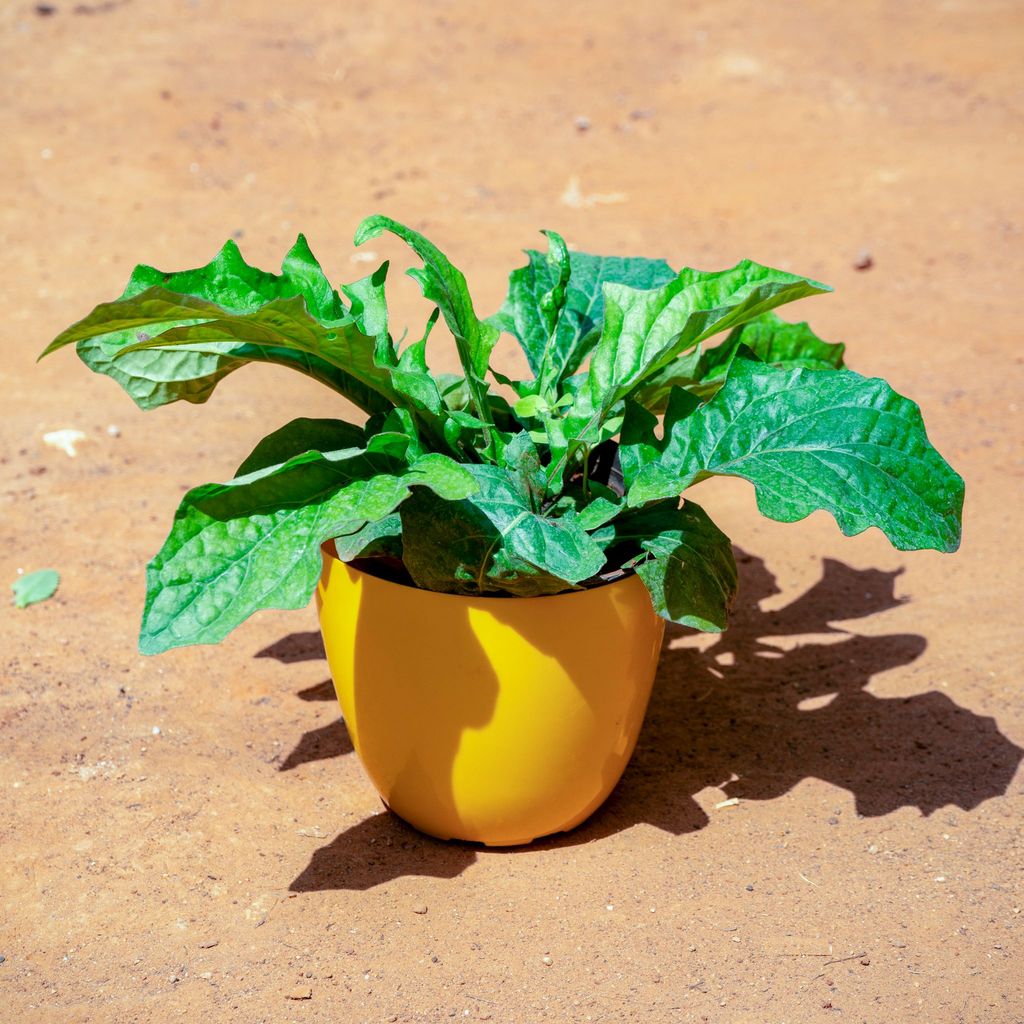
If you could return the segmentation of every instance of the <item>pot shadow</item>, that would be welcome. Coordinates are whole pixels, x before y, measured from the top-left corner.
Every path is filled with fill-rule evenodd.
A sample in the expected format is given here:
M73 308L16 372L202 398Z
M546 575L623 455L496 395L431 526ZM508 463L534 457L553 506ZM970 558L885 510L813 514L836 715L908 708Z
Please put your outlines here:
M341 833L330 843L314 852L308 866L289 884L289 892L306 892L338 890L364 891L401 877L414 876L454 879L477 860L477 846L459 841L439 841L418 831L391 812L385 810L362 821Z
M975 714L936 690L892 699L865 692L875 675L915 662L928 646L924 637L914 634L858 635L835 624L878 614L904 603L894 592L898 571L858 570L834 559L824 559L821 579L793 602L778 610L763 610L760 604L781 591L762 560L736 549L741 586L728 631L705 643L696 632L670 626L641 737L622 780L602 807L577 829L501 853L563 847L590 842L645 822L678 836L703 828L710 820L693 797L709 787L748 801L780 797L806 778L819 778L852 793L858 815L882 816L902 807L916 807L926 816L949 804L967 811L1006 792L1024 752L1000 733L994 718ZM368 888L409 873L450 879L474 862L483 846L430 840L386 812L346 830L316 854L290 887L295 891ZM308 633L294 635L273 646L287 651L312 648Z

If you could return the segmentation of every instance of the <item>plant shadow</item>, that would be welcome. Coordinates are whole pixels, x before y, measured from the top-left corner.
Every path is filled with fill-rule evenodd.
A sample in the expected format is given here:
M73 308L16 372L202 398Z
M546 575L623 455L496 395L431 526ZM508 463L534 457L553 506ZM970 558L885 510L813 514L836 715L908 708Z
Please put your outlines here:
M925 816L948 804L967 810L1006 792L1024 752L1001 734L994 719L963 708L941 692L929 691L908 697L877 697L866 689L876 675L913 662L926 650L926 638L916 634L860 635L835 624L877 615L903 603L894 593L900 571L862 570L825 558L821 579L793 602L778 610L764 610L761 603L781 592L763 560L737 549L741 586L728 631L709 641L692 631L670 626L643 730L634 756L611 798L588 821L571 832L539 840L527 849L557 848L590 842L645 822L678 836L703 828L709 819L693 797L710 786L747 801L779 798L807 778L819 778L852 793L859 815L880 817L902 807L917 807ZM422 836L390 814L380 814L339 834L292 883L293 890L364 889L406 874L451 878L475 861L481 846L441 842ZM280 649L291 661L295 652L313 650L310 634L292 634L266 650ZM301 763L310 750L328 756L306 735L282 766Z

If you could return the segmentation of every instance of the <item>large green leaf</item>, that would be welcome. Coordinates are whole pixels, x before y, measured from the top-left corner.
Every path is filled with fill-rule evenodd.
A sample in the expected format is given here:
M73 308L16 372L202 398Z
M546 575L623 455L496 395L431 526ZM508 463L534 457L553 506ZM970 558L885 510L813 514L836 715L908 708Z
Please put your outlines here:
M633 506L674 494L710 474L740 476L754 484L761 513L782 522L798 521L819 508L829 511L847 536L877 525L899 550L927 548L953 552L959 545L964 483L929 443L917 404L897 394L883 380L866 378L847 370L783 370L741 357L733 362L726 382L711 401L667 427L658 457L639 472L628 496Z
M616 283L640 289L656 288L675 278L676 274L665 261L656 259L609 257L567 251L559 235L548 231L549 253L527 250L528 265L511 272L507 297L501 309L489 321L519 339L532 371L547 392L566 376L576 371L597 341L604 314L603 284Z
M593 354L589 384L593 407L604 412L649 377L667 365L681 353L714 334L750 320L779 305L829 290L826 285L746 260L727 270L711 273L684 268L671 282L656 290L642 291L620 285L605 285L605 319L601 336Z
M334 536L352 532L393 512L418 484L452 500L465 498L477 485L465 468L440 454L426 455L405 468L386 457L355 448L329 452L308 451L282 464L267 466L223 484L207 484L186 493L164 545L147 568L147 594L140 638L140 651L151 654L187 644L216 643L257 610L268 608L296 608L307 604L321 571L320 544Z
M676 498L625 511L593 535L608 551L613 563L622 562L635 569L649 590L655 610L666 620L705 631L720 632L727 627L729 610L737 588L737 572L730 539L714 524L700 506L688 500L679 508ZM634 549L640 553L628 557Z
M439 307L453 336L470 392L475 415L488 427L491 423L486 378L490 354L499 335L498 329L477 317L464 276L434 244L412 229L390 218L378 215L364 219L357 230L354 244L360 245L388 230L404 241L423 260L423 267L410 269L409 274L419 283L424 296ZM492 458L496 456L495 438L487 430L487 449Z
M561 592L599 573L604 564L604 553L580 526L573 511L559 518L547 518L532 512L528 490L501 468L488 465L466 466L478 484L478 491L462 501L451 501L419 490L401 508L404 561L414 581L424 589L468 594L498 592L532 596Z
M369 413L385 412L392 406L380 373L373 373L375 341L361 333L360 322L349 316L301 237L285 258L282 275L269 274L247 265L233 242L228 242L212 262L196 270L167 273L145 266L136 267L121 299L98 306L92 313L60 334L42 355L74 343L81 358L94 371L113 377L141 408L148 409L179 400L204 403L224 376L249 362L269 362L295 368L332 388ZM283 320L294 320L307 333L327 323L348 342L355 366L322 357L312 347L274 341L263 331L255 345L223 328L224 322L255 320L266 308L282 310ZM222 324L190 336L173 333ZM164 346L177 342L180 347L169 353Z
M274 300L249 313L224 315L207 321L174 327L155 337L139 341L125 348L119 359L138 351L159 350L186 347L191 351L213 353L244 345L251 349L277 351L285 349L330 365L396 404L400 399L392 384L391 368L376 361L376 340L364 334L352 317L321 323L310 316L301 297Z

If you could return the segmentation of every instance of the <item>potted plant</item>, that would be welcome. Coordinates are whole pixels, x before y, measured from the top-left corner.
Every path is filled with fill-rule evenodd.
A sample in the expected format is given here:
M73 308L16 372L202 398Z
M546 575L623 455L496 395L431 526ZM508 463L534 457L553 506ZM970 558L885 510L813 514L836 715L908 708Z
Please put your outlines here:
M478 318L463 275L422 234L379 215L359 226L357 245L388 230L406 242L422 263L409 272L434 308L420 339L400 346L391 333L385 296L386 263L368 277L334 290L301 235L276 276L248 266L232 241L204 268L174 274L137 266L123 294L61 333L43 354L73 343L89 368L113 377L144 410L177 400L204 403L223 377L249 361L289 366L319 380L364 412L366 422L298 418L260 441L229 482L202 485L185 494L163 547L149 565L140 646L148 655L186 644L216 643L256 610L304 607L315 590L329 661L353 744L386 803L409 822L434 835L510 845L572 827L593 811L614 787L635 745L656 667L664 620L707 631L724 630L737 579L730 542L688 493L710 475L740 476L753 484L761 513L788 523L825 508L847 536L878 526L897 548L954 551L959 542L964 483L928 442L918 407L881 381L844 369L842 349L772 311L785 303L830 290L813 280L746 261L722 272L674 271L664 261L571 253L557 233L511 275L508 296L495 316ZM427 367L428 336L441 315L454 338L462 374L435 374ZM519 340L533 377L513 381L490 369L490 355L502 331Z

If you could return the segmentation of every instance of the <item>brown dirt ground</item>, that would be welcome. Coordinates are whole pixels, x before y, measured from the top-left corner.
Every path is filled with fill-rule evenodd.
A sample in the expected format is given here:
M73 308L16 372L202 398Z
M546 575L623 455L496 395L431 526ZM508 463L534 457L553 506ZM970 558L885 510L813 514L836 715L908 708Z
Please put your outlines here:
M501 14L474 3L56 3L51 15L19 2L0 9L4 410L0 428L0 580L47 565L64 573L56 600L0 615L1 1018L16 1022L708 1021L1007 1022L1024 1020L1021 920L1020 484L1022 9L1018 3L518 3ZM134 649L145 567L185 486L228 475L262 433L299 414L331 415L337 404L300 376L267 367L236 374L205 408L175 406L143 417L109 380L89 375L69 353L36 366L33 357L59 329L118 292L135 261L173 268L199 265L232 233L253 261L272 267L301 228L336 281L361 276L349 239L360 217L379 209L426 229L468 272L484 312L497 307L508 271L542 226L558 227L576 246L714 267L748 256L830 281L837 293L802 307L825 337L849 342L853 367L882 375L923 404L933 441L967 477L966 538L958 556L895 553L876 532L845 540L824 515L792 527L761 521L746 485L709 484L701 500L747 554L737 623L724 639L672 636L635 761L606 807L574 834L511 853L431 841L384 813L338 723L312 611L257 615L223 645L144 659ZM88 434L75 460L42 444L42 433L67 426ZM418 325L426 311L410 282L398 289L402 314Z

